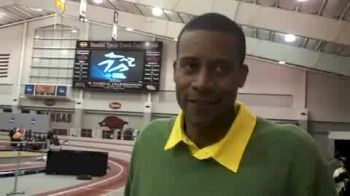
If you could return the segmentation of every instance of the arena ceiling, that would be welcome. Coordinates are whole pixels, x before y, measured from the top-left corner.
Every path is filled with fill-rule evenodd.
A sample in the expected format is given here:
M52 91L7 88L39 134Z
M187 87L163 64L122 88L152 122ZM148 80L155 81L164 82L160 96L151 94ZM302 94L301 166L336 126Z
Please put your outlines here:
M247 37L247 52L249 56L265 59L289 65L296 66L333 73L350 77L350 0L88 0L87 19L91 22L95 22L112 25L114 9L119 11L119 27L131 29L135 31L149 34L156 37L160 37L176 41L177 36L183 25L197 15L209 12L219 12L231 18L241 25ZM0 28L42 17L52 17L57 13L61 15L53 0L0 0ZM78 17L80 0L66 0L66 10L63 14L70 17ZM154 13L156 7L158 14Z

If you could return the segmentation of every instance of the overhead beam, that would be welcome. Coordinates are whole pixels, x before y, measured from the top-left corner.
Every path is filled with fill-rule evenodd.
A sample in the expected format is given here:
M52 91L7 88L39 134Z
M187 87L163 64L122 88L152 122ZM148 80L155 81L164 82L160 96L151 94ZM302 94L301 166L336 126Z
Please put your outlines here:
M340 16L339 20L342 20L346 13L349 11L350 7L350 0L347 5Z
M322 13L324 9L327 2L327 0L323 0L320 8L318 11L317 15L320 16L321 16Z
M15 4L15 1L13 0L0 0L0 7L3 7Z

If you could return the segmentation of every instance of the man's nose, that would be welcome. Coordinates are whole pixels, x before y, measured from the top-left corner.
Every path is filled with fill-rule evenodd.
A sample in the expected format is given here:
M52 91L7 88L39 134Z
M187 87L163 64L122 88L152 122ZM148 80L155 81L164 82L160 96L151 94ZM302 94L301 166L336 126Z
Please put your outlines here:
M200 91L208 91L212 90L214 81L214 79L212 76L212 75L211 71L206 68L207 67L202 66L198 73L197 73L195 78L194 79L192 83L192 86L195 90Z

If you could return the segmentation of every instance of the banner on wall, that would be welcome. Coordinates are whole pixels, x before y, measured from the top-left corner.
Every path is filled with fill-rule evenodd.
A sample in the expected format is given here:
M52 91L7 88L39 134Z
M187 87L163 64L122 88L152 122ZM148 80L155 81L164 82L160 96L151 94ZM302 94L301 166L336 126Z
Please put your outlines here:
M119 13L116 9L114 12L113 24L112 33L112 41L116 41L117 39L118 23L119 17Z
M86 16L87 4L86 0L80 0L80 10L79 19L80 21L84 21L86 20Z
M116 129L123 130L124 126L124 125L128 124L128 122L116 116L108 116L106 117L100 122L97 123L102 127L109 127L107 128L114 130L112 129Z
M24 95L28 96L39 97L47 97L54 98L65 99L69 98L70 92L70 87L65 85L57 85L31 84L25 84L24 93Z
M67 96L67 86L57 86L57 89L56 96L65 97Z
M66 11L65 10L65 0L54 0L56 1L56 5L60 10L62 12Z
M34 95L34 90L35 86L32 84L26 84L25 86L25 90L24 94L27 95Z
M51 122L62 123L71 123L72 121L72 113L64 112L51 112L50 114L50 118Z
M55 92L56 86L48 85L36 85L35 91L35 95L51 96L55 96Z

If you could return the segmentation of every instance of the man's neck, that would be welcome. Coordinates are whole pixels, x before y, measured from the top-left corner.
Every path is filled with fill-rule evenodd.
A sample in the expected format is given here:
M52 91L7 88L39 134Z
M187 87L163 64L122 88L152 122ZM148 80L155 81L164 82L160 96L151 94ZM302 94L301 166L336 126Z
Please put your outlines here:
M202 148L213 144L219 141L223 138L224 138L226 134L229 130L236 116L236 114L234 111L230 111L225 114L218 117L212 122L210 126L197 126L190 123L190 121L185 118L185 132L188 137L196 144L198 148Z

